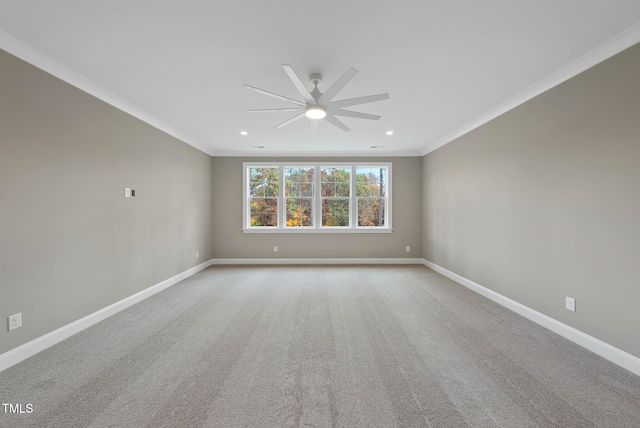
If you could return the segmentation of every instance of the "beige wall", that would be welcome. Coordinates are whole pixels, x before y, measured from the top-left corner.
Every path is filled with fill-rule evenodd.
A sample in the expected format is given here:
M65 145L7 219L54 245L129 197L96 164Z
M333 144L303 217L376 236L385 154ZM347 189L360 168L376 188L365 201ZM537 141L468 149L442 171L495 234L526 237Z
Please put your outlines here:
M421 159L417 157L377 158L250 158L214 158L214 200L225 202L215 204L213 216L214 222L214 257L219 258L382 258L415 258L421 256L421 223L420 219L421 201ZM392 162L392 217L393 233L369 234L346 234L276 233L262 234L242 232L242 183L243 161L266 161L275 159L290 162L334 162L367 161ZM278 245L278 253L273 252L273 245ZM411 247L410 254L405 251L406 245Z
M428 260L640 358L640 151L640 44L587 71L426 156L423 161L423 256ZM577 313L564 310L565 295L577 299Z
M96 311L211 258L212 162L211 157L7 54L0 51L0 320L0 354ZM6 326L6 316L22 311L24 326L9 333ZM134 187L137 193L136 198L124 199L123 187Z

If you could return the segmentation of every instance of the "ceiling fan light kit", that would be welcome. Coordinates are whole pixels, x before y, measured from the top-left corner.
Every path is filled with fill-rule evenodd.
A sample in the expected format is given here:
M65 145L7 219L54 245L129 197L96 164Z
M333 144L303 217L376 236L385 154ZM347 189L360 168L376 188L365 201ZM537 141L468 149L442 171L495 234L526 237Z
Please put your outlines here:
M305 114L308 118L313 119L321 119L325 117L326 113L325 109L319 106L311 106L306 109Z
M275 128L280 128L304 117L312 118L312 132L315 132L318 120L323 119L346 132L350 131L349 127L335 116L343 116L373 120L378 120L381 116L342 109L348 107L378 101L389 99L388 93L360 97L336 101L332 101L335 97L349 82L358 72L355 68L350 68L322 94L318 88L318 84L322 82L322 75L318 73L312 73L309 77L309 81L314 84L314 89L310 92L290 65L281 65L304 100L303 102L245 84L244 86L259 93L292 103L297 107L265 109L249 109L248 112L269 112L286 111L297 112L295 116L279 124Z

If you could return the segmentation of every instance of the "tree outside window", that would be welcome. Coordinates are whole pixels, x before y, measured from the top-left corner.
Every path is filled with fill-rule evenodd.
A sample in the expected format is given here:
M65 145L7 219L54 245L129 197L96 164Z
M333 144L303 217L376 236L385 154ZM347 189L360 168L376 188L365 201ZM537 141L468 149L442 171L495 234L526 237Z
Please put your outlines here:
M321 188L322 210L322 226L327 227L348 227L350 224L350 212L349 208L350 196L350 181L351 183L350 172L351 168L327 167L321 168Z
M286 227L309 227L314 225L313 217L314 181L314 167L293 167L284 169L285 185Z
M385 210L386 188L385 178L386 174L386 168L381 168L370 167L366 168L357 168L356 173L357 206L358 214L358 226L365 227L371 227L384 226L385 222Z
M261 168L249 168L250 219L250 225L256 227L264 226L269 227L278 227L278 207L279 185L279 167L269 167Z

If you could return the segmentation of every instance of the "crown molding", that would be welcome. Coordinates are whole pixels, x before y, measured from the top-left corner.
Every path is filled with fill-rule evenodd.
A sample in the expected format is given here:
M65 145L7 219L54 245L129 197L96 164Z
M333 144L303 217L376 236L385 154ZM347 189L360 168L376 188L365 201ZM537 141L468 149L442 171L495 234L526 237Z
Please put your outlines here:
M245 158L264 157L274 157L278 158L293 157L307 157L311 158L318 157L335 157L342 158L353 157L357 158L378 157L386 158L389 157L420 157L423 155L418 151L378 151L342 152L304 151L266 151L257 149L254 151L214 151L212 155L216 157L241 157Z
M620 34L592 50L473 120L455 131L428 145L422 151L364 153L360 152L346 153L304 152L237 152L217 151L200 141L185 134L152 115L144 111L92 81L66 67L49 57L5 32L0 29L0 48L34 66L148 124L211 156L250 156L271 157L294 156L333 156L337 157L352 156L423 156L453 141L514 108L626 49L640 42L640 24L636 24Z
M1 49L40 69L102 101L118 109L191 146L209 155L213 155L212 149L205 144L189 136L170 126L161 120L137 107L124 99L112 93L103 87L66 67L39 51L17 39L0 29L0 49Z
M640 23L633 26L611 39L590 51L534 84L458 129L429 145L419 154L423 156L455 140L514 108L562 83L596 65L640 42Z

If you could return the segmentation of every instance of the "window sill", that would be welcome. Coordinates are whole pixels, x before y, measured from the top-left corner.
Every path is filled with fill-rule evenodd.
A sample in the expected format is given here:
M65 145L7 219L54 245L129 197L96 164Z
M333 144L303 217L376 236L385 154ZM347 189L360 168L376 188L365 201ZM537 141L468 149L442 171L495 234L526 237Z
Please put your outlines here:
M367 234L392 233L393 228L378 228L340 229L329 229L303 228L297 229L292 228L282 229L272 229L244 228L240 230L244 233L264 233L303 234L307 233L316 234L345 234L343 233L359 234L363 233Z

